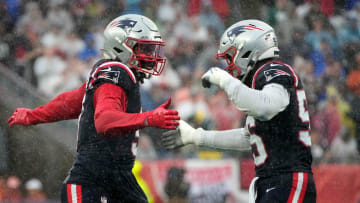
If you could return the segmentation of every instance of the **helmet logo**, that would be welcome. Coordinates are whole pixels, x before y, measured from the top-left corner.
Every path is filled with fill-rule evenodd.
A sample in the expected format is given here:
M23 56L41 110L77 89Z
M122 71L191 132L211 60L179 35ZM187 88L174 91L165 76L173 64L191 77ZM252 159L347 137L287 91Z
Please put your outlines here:
M125 20L116 21L109 25L109 27L119 27L123 29L127 32L128 32L136 25L137 21L132 20L128 19L123 19Z
M243 25L235 27L229 31L228 30L227 35L231 43L233 43L236 37L240 34L246 31L258 30L263 31L264 31L264 30L255 26L255 25L250 24L248 25Z

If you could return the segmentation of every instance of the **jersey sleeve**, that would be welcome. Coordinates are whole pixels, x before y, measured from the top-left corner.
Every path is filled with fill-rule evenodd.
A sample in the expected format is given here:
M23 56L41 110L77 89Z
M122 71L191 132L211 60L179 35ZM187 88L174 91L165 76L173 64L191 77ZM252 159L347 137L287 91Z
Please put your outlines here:
M134 74L130 68L124 64L114 61L110 61L101 64L92 72L90 76L89 83L90 88L92 87L96 87L96 88L105 83L111 83L119 86L126 92L131 91L135 86L137 82L136 83L136 78Z
M82 106L82 100L84 96L85 92L85 82L82 86L74 90L62 93L56 97L48 103L46 105L40 106L31 111L31 113L29 116L32 124L46 123L59 121L62 120L77 119L80 114Z
M128 102L125 91L120 87L111 83L107 83L96 89L93 99L95 110L94 120L96 129L99 134L114 136L119 135L125 134L129 132L132 132L145 127L144 123L147 113L127 113L126 110Z
M286 89L291 88L297 87L298 83L298 77L294 71L289 65L281 63L282 62L273 62L268 64L267 64L260 68L255 74L253 79L252 88L261 90L264 86L272 83L276 83L281 85L285 87Z

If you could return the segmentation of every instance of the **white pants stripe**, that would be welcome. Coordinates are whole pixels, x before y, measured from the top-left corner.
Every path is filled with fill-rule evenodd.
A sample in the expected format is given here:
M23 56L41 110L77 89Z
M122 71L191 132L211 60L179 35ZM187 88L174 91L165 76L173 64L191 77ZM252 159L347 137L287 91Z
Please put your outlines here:
M301 191L302 191L303 183L304 174L302 173L298 173L298 180L297 184L296 189L293 200L292 199L292 203L297 203L299 199Z

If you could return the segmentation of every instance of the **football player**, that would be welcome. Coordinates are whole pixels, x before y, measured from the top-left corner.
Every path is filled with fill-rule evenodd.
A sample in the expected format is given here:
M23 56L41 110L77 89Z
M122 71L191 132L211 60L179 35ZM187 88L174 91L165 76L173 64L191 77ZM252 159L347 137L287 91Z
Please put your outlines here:
M236 23L227 29L221 38L217 57L226 60L228 66L223 69L215 67L207 71L202 77L203 87L209 87L214 84L225 91L229 98L239 109L247 114L246 124L244 128L221 131L209 131L199 128L195 129L184 121L180 121L179 129L163 133L161 138L164 145L170 149L184 145L191 144L223 150L251 150L254 159L256 175L250 186L250 202L262 203L275 202L305 202L310 203L316 201L316 190L311 167L312 162L309 117L304 89L301 80L290 66L280 61L277 39L271 26L259 20L245 20Z
M61 196L62 202L147 202L147 198L137 182L132 172L135 158L139 134L137 130L147 127L154 127L166 129L175 129L180 118L177 111L168 109L170 103L170 99L152 111L142 113L139 88L141 83L152 75L160 75L164 68L166 60L163 55L163 49L164 43L156 25L147 17L133 14L129 14L118 17L108 24L104 32L105 41L104 46L104 59L99 60L93 67L88 79L85 84L75 90L61 94L44 106L39 107L33 110L19 107L8 120L10 127L14 125L32 125L57 121L61 120L78 118L79 122L78 132L77 157L62 187Z

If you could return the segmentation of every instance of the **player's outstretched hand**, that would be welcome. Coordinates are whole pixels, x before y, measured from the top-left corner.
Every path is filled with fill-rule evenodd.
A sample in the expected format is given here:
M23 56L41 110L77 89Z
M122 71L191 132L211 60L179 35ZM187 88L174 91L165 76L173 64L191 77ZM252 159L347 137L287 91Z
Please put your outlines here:
M222 69L217 67L212 67L205 73L204 74L201 79L202 79L202 84L204 88L208 88L213 84L218 85L216 86L222 87L223 83L229 79L233 78L232 77L229 73Z
M194 144L198 145L200 141L200 134L202 130L201 128L195 129L186 122L180 119L178 129L174 130L167 131L161 134L161 138L160 139L163 146L167 149L173 149L189 144Z
M179 124L178 120L180 120L180 116L178 115L178 111L174 110L168 109L171 103L171 98L169 98L166 102L158 107L152 111L148 112L148 115L145 120L145 126L161 128L166 129L174 130Z
M14 112L10 117L8 120L8 124L10 128L11 127L14 125L22 125L26 126L31 125L31 122L29 114L30 114L32 110L31 109L23 108L17 108Z

